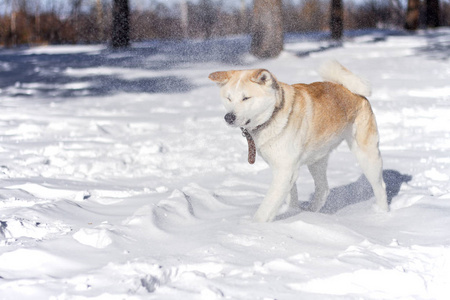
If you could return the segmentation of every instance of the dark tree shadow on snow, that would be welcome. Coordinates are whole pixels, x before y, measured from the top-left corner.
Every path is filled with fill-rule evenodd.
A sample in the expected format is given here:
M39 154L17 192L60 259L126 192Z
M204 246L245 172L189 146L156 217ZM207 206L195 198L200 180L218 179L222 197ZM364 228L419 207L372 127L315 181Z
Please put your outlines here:
M300 41L315 42L310 45L310 49L304 49L297 51L284 50L290 52L299 57L307 57L313 54L324 52L338 48L341 48L346 42L351 41L356 38L367 37L360 43L377 43L386 41L389 36L405 35L405 31L393 30L365 29L359 30L346 30L344 33L344 41L336 41L331 38L330 33L326 31L301 33L300 37L297 33L285 33L285 44L302 42Z
M78 53L51 53L51 48L48 53L37 51L33 53L33 48L20 48L12 50L0 48L0 96L24 97L48 99L55 102L54 98L65 99L88 96L105 96L122 92L129 93L184 93L196 88L189 78L173 72L167 73L154 71L175 70L180 68L185 69L192 63L208 63L243 64L243 57L249 50L249 38L243 38L214 39L203 41L188 40L184 41L152 41L133 44L132 48L126 49L114 50L107 48ZM131 75L132 79L126 79L127 75Z
M372 188L370 184L363 174L357 181L344 186L332 188L325 204L320 211L322 213L333 214L347 206L368 200L374 196ZM391 203L393 198L398 195L402 184L408 182L412 179L413 176L401 174L400 172L393 170L383 170L383 178L385 182L387 195L389 204ZM311 195L310 199L311 201L314 195Z
M431 31L426 34L427 45L416 49L419 54L425 55L432 59L447 61L450 56L450 38L447 31L442 31L436 30L438 31Z

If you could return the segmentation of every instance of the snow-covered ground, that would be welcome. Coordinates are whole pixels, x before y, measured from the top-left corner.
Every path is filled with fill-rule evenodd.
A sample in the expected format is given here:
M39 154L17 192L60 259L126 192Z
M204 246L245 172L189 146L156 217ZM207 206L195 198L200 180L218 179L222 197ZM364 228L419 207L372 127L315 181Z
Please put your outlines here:
M450 32L448 28L411 35L400 32L357 32L348 36L342 47L334 45L316 35L286 37L285 51L276 60L258 61L248 55L248 39L240 37L206 42L154 42L135 45L132 50L114 52L103 46L54 46L0 51L0 299L349 299L447 299L450 292ZM331 58L336 59L351 70L372 82L373 94L370 99L378 121L388 194L392 197L391 213L379 213L372 208L373 194L350 152L342 145L331 156L328 172L332 195L321 213L302 212L297 214L283 213L274 223L254 224L249 221L263 197L271 179L270 171L259 156L255 165L247 164L247 145L239 130L226 127L217 87L206 78L213 71L237 68L267 68L286 83L319 81L316 71L320 63ZM314 190L312 179L303 167L297 183L301 201L309 201Z

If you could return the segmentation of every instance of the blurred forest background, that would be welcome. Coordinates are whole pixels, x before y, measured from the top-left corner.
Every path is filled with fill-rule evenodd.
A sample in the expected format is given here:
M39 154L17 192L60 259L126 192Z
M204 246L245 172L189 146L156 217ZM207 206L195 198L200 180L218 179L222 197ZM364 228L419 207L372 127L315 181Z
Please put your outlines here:
M235 1L213 0L146 1L144 5L128 0L0 0L0 45L6 47L22 45L99 43L112 43L114 38L113 32L124 28L129 40L125 41L124 46L130 41L142 41L152 39L182 39L187 38L200 39L241 34L255 34L255 22L264 11L271 13L279 8L280 30L284 33L296 32L333 31L333 26L337 27L338 35L332 37L340 39L339 30L374 28L388 28L392 29L403 28L414 30L427 27L448 26L450 21L450 0L273 0ZM122 20L122 24L116 25L114 19ZM333 21L337 14L338 20Z

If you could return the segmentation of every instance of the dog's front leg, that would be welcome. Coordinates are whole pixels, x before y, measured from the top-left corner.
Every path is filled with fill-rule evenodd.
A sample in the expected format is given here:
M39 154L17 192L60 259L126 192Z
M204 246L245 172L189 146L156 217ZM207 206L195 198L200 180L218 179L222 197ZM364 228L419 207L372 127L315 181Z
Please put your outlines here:
M273 179L266 196L255 214L253 218L253 222L267 222L272 221L275 217L279 209L283 202L286 198L291 190L293 185L297 179L296 176L295 168L291 167L278 167L273 169Z

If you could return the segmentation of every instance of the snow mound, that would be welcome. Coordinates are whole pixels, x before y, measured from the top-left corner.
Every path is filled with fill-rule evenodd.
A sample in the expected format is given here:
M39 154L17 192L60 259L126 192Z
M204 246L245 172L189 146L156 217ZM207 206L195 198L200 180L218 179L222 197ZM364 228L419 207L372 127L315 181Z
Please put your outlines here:
M448 129L450 77L449 53L450 29L442 28L435 31L421 31L414 35L382 30L349 32L343 44L328 41L325 34L287 35L282 56L262 62L249 55L250 37L221 38L204 41L153 41L136 44L130 50L112 51L101 45L46 46L17 51L0 49L0 286L0 299L259 299L448 299L450 283L450 135ZM373 191L346 145L339 146L331 155L327 172L331 192L320 214L284 207L272 224L253 224L251 219L265 195L272 178L270 170L259 156L254 166L247 163L247 145L239 130L226 126L217 88L207 77L211 72L230 69L267 68L285 83L307 83L317 81L316 66L332 59L370 80L374 89L370 101L379 127L381 152L385 168L383 175L391 208L389 214L372 210L374 199ZM354 92L368 95L367 85L332 62L328 68L329 80L356 85ZM305 167L299 170L297 185L301 207L307 207L314 193L313 180Z

